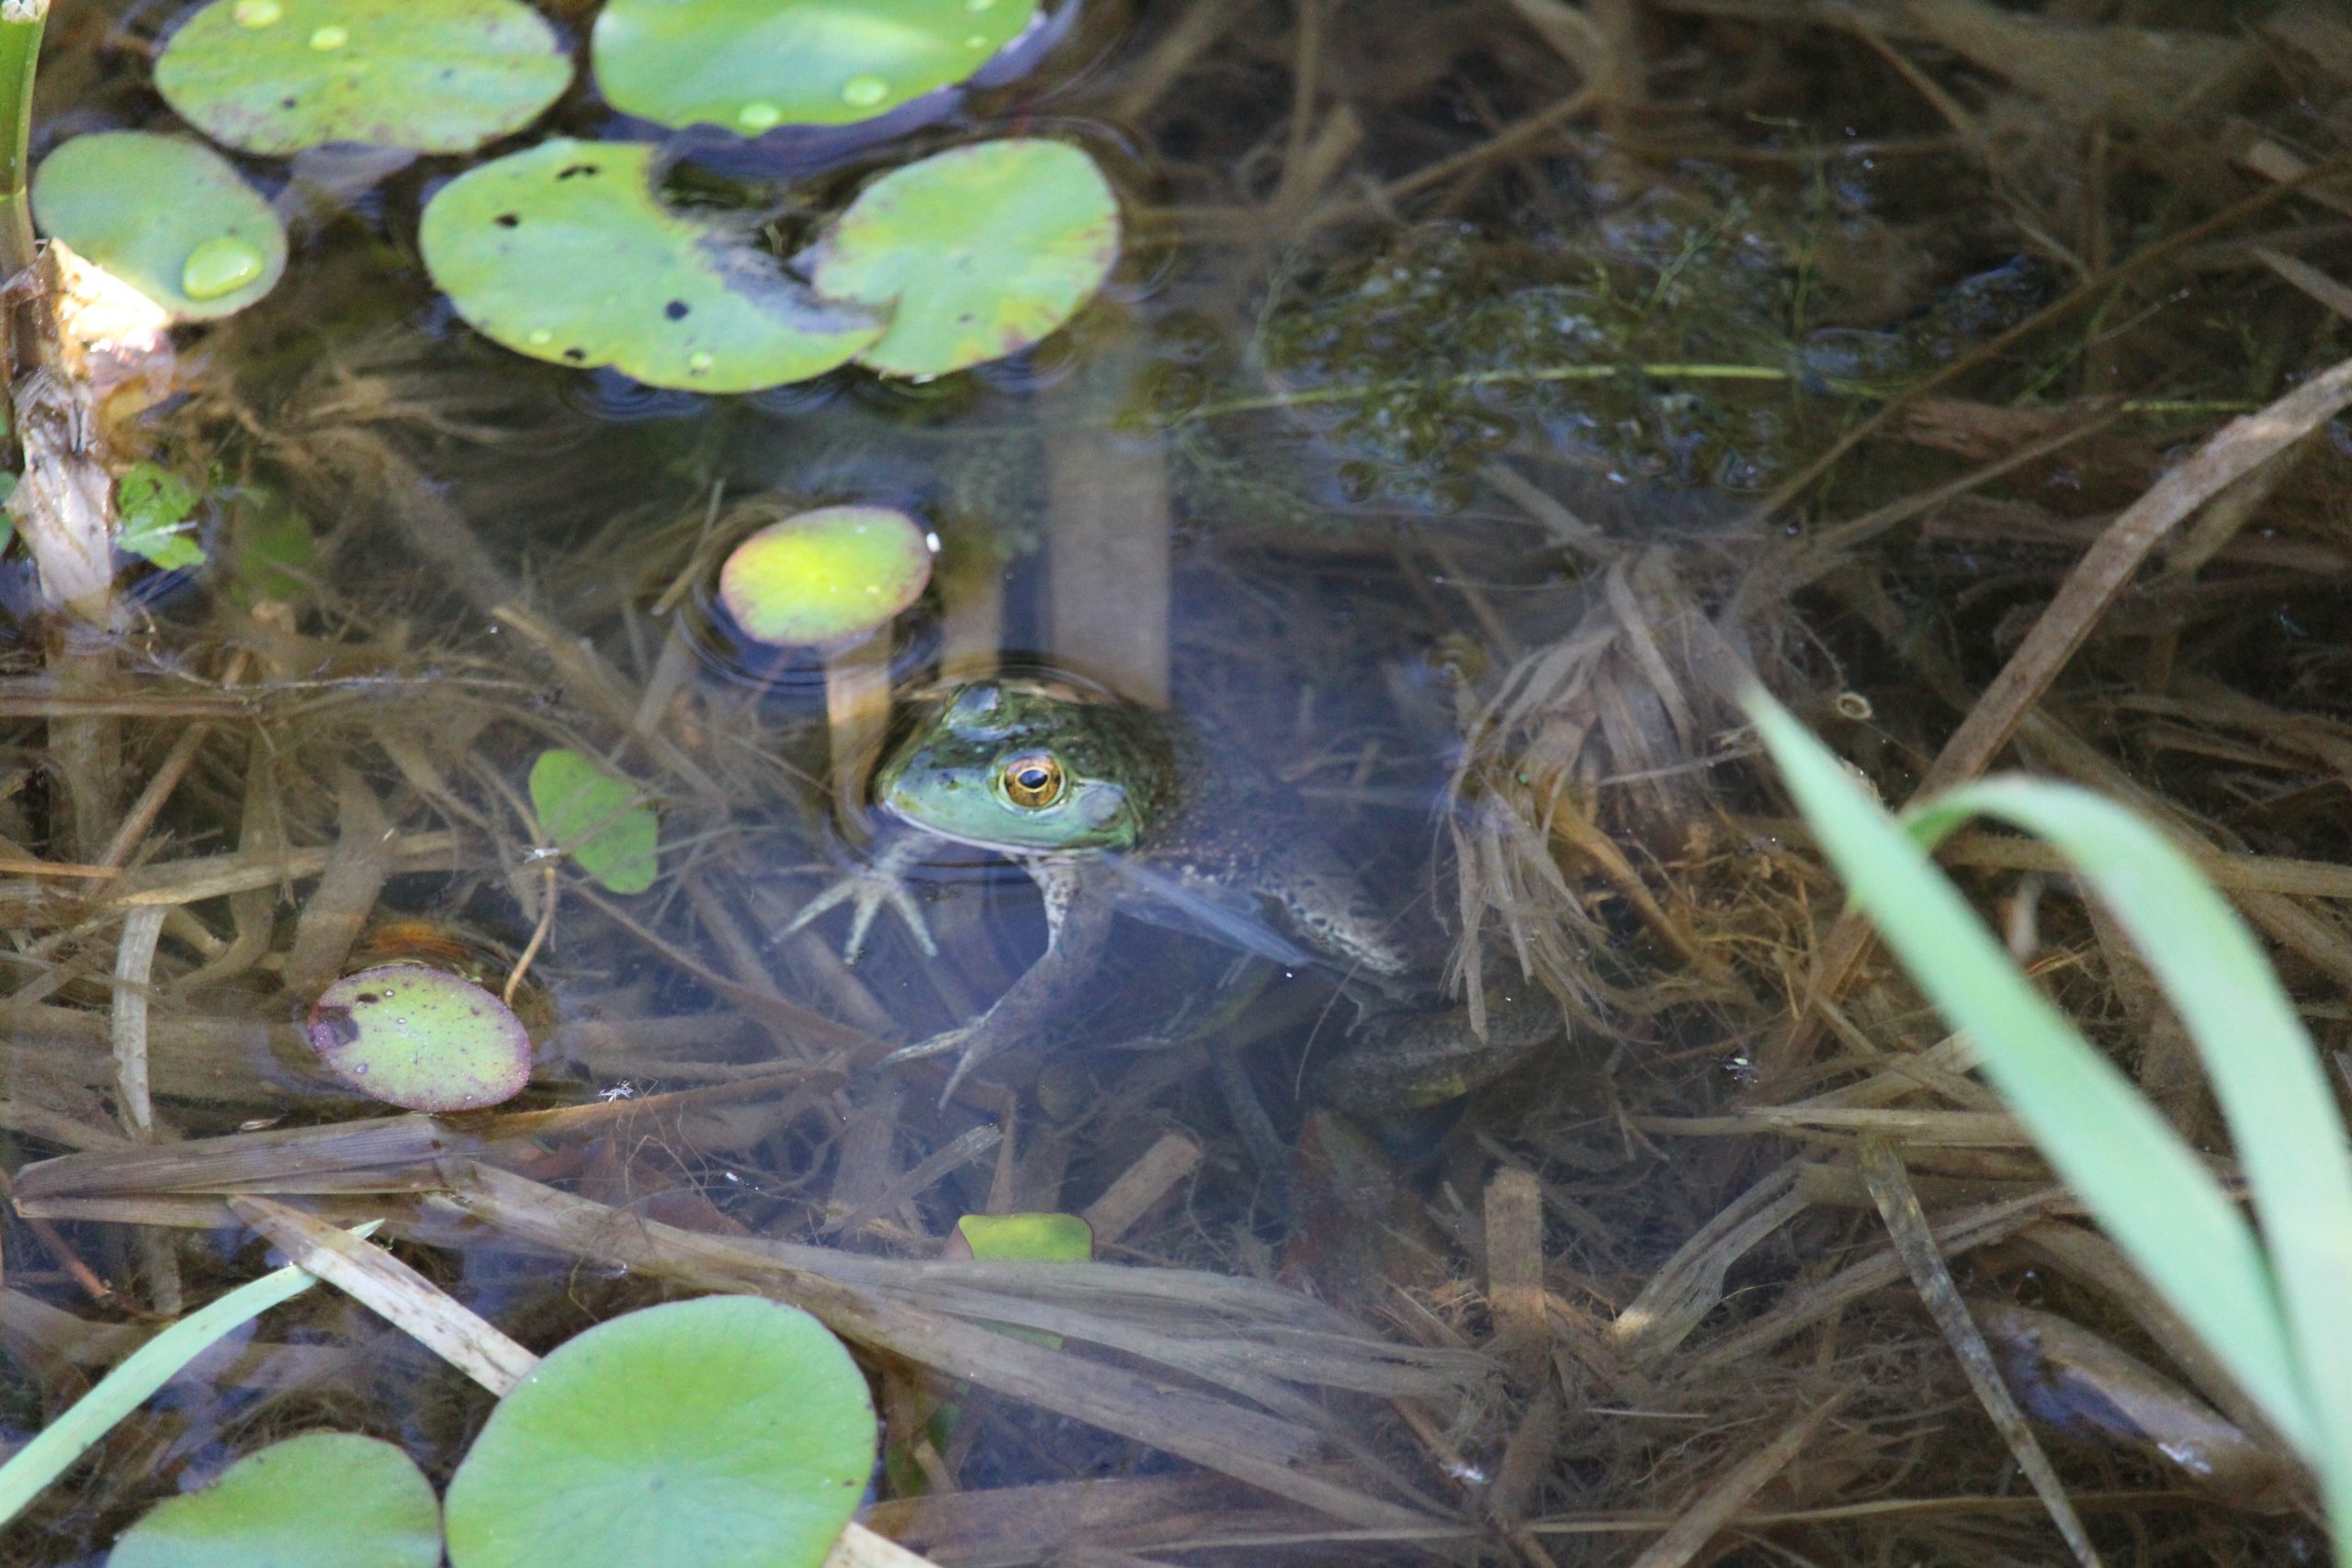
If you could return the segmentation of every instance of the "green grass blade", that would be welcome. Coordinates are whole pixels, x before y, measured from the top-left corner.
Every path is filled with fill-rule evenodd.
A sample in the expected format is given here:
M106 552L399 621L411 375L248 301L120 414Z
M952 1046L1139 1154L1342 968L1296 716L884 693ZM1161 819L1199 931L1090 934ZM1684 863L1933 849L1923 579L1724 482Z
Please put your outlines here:
M2102 1225L2223 1362L2301 1454L2318 1454L2318 1436L2297 1371L2278 1295L2253 1232L2211 1173L2114 1066L2091 1048L2022 973L1921 847L1855 784L1834 756L1759 689L1747 694L1746 705L1807 823L1893 952L1948 1020L1979 1043L1988 1074L2060 1176L2082 1196Z
M2250 931L2189 858L2153 826L2089 791L2052 782L1986 780L1941 795L1914 828L1939 837L1966 814L1989 815L2048 839L2064 853L2130 935L2196 1044L2231 1131L2282 1300L2301 1388L2328 1456L2342 1456L2344 1498L2352 1504L2352 1337L2342 1330L2344 1308L2352 1299L2352 1162L2332 1090L2309 1035Z
M0 1466L0 1525L5 1525L90 1448L196 1357L239 1326L315 1284L317 1278L290 1264L243 1285L163 1329L129 1355L90 1391ZM364 1235L378 1228L373 1222L356 1232Z

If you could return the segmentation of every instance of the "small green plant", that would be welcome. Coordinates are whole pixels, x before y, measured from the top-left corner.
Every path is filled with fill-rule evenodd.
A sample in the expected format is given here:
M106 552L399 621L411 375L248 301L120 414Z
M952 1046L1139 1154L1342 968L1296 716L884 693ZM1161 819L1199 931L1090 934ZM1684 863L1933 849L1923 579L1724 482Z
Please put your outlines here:
M2116 805L2075 786L2010 777L1966 784L1890 818L1795 719L1758 690L1746 705L1815 837L1916 983L1983 1051L1986 1072L2050 1161L2152 1285L2194 1329L2317 1477L2335 1538L2335 1562L2352 1568L2352 1337L2342 1332L2345 1304L2352 1300L2352 1168L2344 1127L2312 1043L2251 933L2190 860L2155 829ZM2261 1231L2259 1237L2199 1156L2035 987L1928 857L1930 848L1971 817L1986 815L2053 841L2131 937L2195 1043L2231 1133Z
M450 1481L445 1509L414 1463L395 1446L352 1433L309 1432L250 1453L207 1488L162 1502L119 1537L111 1568L430 1568L447 1551L451 1568L571 1568L606 1562L639 1568L818 1568L852 1520L876 1462L879 1428L864 1377L840 1341L806 1312L759 1297L717 1296L650 1307L605 1322L559 1346L504 1395ZM5 1524L81 1453L218 1337L316 1281L292 1265L251 1283L159 1334L0 1469L0 1524Z
M627 895L644 892L653 885L659 872L659 819L635 784L609 773L577 751L559 748L540 754L531 771L527 787L541 829L553 843L570 853L580 868L611 892Z

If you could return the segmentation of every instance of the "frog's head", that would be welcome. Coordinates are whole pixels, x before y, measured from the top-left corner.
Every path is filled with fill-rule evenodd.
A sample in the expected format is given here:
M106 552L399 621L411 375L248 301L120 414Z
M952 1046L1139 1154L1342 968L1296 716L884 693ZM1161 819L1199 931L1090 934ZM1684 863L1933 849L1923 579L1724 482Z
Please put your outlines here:
M1172 763L1134 711L1106 696L1058 682L1001 679L961 684L918 702L914 729L888 757L876 777L876 798L885 810L923 829L956 840L1006 852L1131 849L1147 828Z

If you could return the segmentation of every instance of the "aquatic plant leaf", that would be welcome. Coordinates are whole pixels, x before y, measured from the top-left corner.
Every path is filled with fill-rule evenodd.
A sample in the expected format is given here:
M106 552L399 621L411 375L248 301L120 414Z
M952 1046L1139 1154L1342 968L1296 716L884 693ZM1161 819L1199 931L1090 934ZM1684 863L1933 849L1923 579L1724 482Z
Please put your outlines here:
M346 1432L314 1431L269 1445L240 1460L209 1487L159 1503L118 1538L107 1568L435 1568L441 1558L440 1508L430 1483L402 1450L379 1439Z
M555 100L571 79L571 59L548 22L517 0L211 0L173 32L155 65L154 85L175 112L220 141L248 152L281 156L330 142L354 142L444 153L466 152L529 124Z
M876 118L932 91L963 82L1035 23L1038 0L608 0L592 33L592 64L599 87L615 108L674 129L709 123L751 137L785 125L842 126Z
M33 183L32 197L38 225L177 319L210 319L232 314L265 297L281 277L287 260L287 235L279 218L225 158L190 138L121 130L74 137L43 160Z
M567 851L584 872L615 894L636 894L650 888L659 873L658 818L652 809L639 803L641 791L630 782L609 775L579 752L559 749L539 755L529 775L529 794L542 829L554 843Z
M736 547L721 568L720 600L744 634L761 642L785 646L825 644L864 635L888 622L919 598L930 577L933 558L924 531L904 513L886 507L846 505L815 509L786 517L754 533Z
M248 604L261 599L296 600L310 592L318 547L309 518L276 489L248 485L232 493L225 554L230 567L228 591L234 602Z
M604 1562L639 1568L818 1568L853 1516L876 1459L876 1423L864 1378L836 1338L807 1313L757 1297L719 1296L654 1306L603 1323L557 1348L498 1404L448 1486L447 1505L447 1546L452 1568L568 1568Z
M502 1102L521 1091L529 1078L532 1047L528 1032L512 1010L490 991L455 975L411 963L368 968L334 982L314 1001L305 1027L309 1043L329 1070L361 1094L407 1109L438 1113L476 1109Z
M555 139L471 170L442 187L424 209L419 237L431 276L469 323L502 345L535 357L584 368L610 365L650 385L713 392L747 391L812 378L842 365L881 334L880 321L860 307L819 300L754 244L747 232L718 217L669 209L656 194L656 150L643 145Z
M971 1258L980 1261L1080 1262L1092 1260L1094 1237L1091 1224L1078 1215L1055 1213L1026 1213L999 1215L966 1214L958 1220L955 1231Z
M187 570L201 564L207 555L193 535L190 518L199 497L180 476L153 463L142 461L134 464L117 480L116 502L119 528L115 542L121 550L141 557L164 570Z
M1119 253L1117 200L1101 170L1082 150L1039 140L1002 140L948 151L890 173L867 186L814 247L811 277L821 295L892 310L888 332L856 355L859 362L887 374L914 378L941 375L1013 354L1045 338L1070 319L1099 289Z

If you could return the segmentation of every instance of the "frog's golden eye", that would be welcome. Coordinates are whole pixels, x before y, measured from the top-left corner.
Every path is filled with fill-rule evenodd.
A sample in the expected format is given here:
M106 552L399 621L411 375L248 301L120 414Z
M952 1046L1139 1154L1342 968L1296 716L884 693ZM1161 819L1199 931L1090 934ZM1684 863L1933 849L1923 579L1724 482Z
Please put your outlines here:
M1061 800L1066 789L1066 776L1060 764L1050 753L1034 752L1009 757L1001 766L1000 777L1006 797L1015 806L1035 810L1050 807Z

